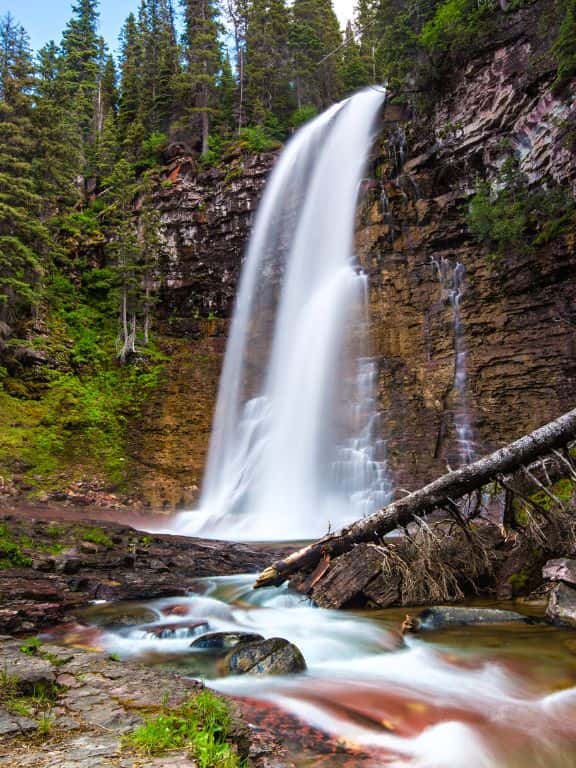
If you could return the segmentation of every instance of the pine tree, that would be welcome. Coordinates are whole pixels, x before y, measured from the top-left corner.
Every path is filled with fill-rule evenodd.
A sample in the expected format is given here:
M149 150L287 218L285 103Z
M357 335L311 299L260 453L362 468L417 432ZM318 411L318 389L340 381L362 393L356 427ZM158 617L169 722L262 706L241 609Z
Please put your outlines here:
M343 85L346 93L350 93L368 84L369 78L363 59L362 61L360 46L355 38L351 22L348 22L345 33L344 47L342 51L340 72Z
M236 127L239 133L245 123L245 98L246 64L247 33L249 6L249 0L225 0L225 11L226 17L232 29L234 42L234 51L236 63L237 77Z
M140 258L141 252L134 220L134 201L137 189L135 173L129 162L123 158L118 161L108 179L108 187L102 199L108 204L104 212L107 224L107 252L117 274L120 291L120 328L118 348L118 357L123 365L135 352L137 321L141 290Z
M237 84L233 74L231 63L228 52L223 59L222 65L218 81L217 92L217 102L219 106L215 121L216 125L221 132L226 135L230 135L234 132L237 122L236 118Z
M379 37L378 32L381 25L377 25L379 0L357 0L357 4L355 8L355 30L359 41L360 55L365 69L368 74L369 82L373 83L377 83L376 64L376 51L379 44Z
M175 93L180 69L179 54L174 23L174 13L171 0L142 0L139 11L138 22L138 32L142 54L138 66L140 99L139 104L139 118L147 134L160 131L167 131L174 112L176 97Z
M143 54L142 47L142 39L138 29L135 16L131 12L125 23L120 35L121 47L120 60L121 84L118 121L120 138L125 141L130 126L136 122L141 111L140 106L140 73Z
M43 213L45 217L58 212L79 202L78 190L75 183L76 175L80 172L81 156L79 149L81 138L78 125L72 120L66 104L66 87L62 76L63 58L58 48L52 40L39 51L37 61L37 75L34 92L35 104L33 115L35 146L33 161L33 174L37 189L44 201Z
M291 37L295 71L298 108L305 104L313 104L319 109L324 109L341 98L343 90L336 52L342 42L338 21L333 8L331 0L295 0L292 11L293 19Z
M33 66L27 35L9 14L0 19L0 134L2 138L0 151L0 320L10 322L22 312L38 304L49 238L48 229L40 222L41 200L35 188L31 158L34 152L34 129L32 115Z
M102 68L104 44L97 34L98 11L97 10L98 0L80 0L72 7L73 17L68 23L63 35L62 48L64 59L63 76L66 86L68 104L74 113L79 126L86 147L95 140L98 130L98 116L97 109L99 85Z
M265 125L272 117L282 125L286 125L294 105L291 85L292 71L289 39L290 17L284 0L252 0L248 13L246 67L246 111L249 123Z
M216 9L213 0L181 0L184 13L185 30L184 39L184 53L187 67L183 81L188 92L185 96L189 97L191 121L193 128L197 127L199 118L200 126L202 154L206 153L209 147L210 117L214 108L214 97L217 85L217 78L221 62L220 47L218 38L219 28Z

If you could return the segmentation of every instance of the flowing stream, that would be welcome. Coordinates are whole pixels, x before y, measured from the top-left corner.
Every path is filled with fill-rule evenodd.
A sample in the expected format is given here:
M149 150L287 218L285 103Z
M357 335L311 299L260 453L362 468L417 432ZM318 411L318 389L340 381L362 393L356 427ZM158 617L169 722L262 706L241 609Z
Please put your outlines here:
M322 765L422 768L563 768L576 765L576 641L571 630L560 630L543 623L464 627L407 637L405 645L398 631L406 609L366 613L320 610L286 588L252 589L253 575L199 579L190 596L158 600L145 605L157 617L143 626L110 626L83 641L99 645L123 658L139 658L150 664L160 664L194 677L203 677L211 687L234 696L258 702L265 712L285 712L339 740L348 750L347 762L338 763L336 755L324 763L319 755L301 753L295 743L296 762L301 768ZM307 673L282 677L222 676L221 657L189 648L193 639L206 631L254 631L266 637L284 637L298 645L307 661ZM109 606L93 608L83 619L93 625ZM281 733L285 743L298 738L288 728ZM122 616L123 606L109 607ZM109 613L105 623L115 622Z
M375 367L367 348L367 278L356 267L353 246L357 201L377 118L386 94L381 89L369 88L334 106L300 130L287 145L270 178L256 218L243 270L222 374L210 448L199 510L181 514L172 525L180 533L248 540L290 540L314 538L379 508L390 498L390 485L386 469L384 441L376 439L377 416L374 393Z

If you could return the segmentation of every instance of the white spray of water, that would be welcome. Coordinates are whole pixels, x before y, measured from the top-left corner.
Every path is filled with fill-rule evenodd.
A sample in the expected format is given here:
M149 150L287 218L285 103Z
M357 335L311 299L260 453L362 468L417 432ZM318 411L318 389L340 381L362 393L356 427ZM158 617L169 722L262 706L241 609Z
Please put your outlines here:
M179 532L248 540L310 539L377 509L389 499L390 491L384 460L384 443L376 440L375 367L365 350L367 278L354 266L353 241L357 200L377 115L385 97L381 90L368 89L333 107L299 131L286 147L270 179L257 216L244 267L223 370L206 473L199 510L180 515L174 523Z

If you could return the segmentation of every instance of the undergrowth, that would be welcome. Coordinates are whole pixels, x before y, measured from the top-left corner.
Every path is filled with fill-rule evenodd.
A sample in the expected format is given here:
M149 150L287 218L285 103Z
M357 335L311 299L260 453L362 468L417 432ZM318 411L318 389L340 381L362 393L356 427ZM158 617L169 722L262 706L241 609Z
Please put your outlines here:
M6 480L16 475L23 477L31 495L57 489L62 485L61 475L69 482L86 476L99 478L109 486L121 487L126 479L126 440L130 421L136 418L149 392L157 386L166 358L151 344L129 365L119 365L116 354L117 326L115 307L117 300L114 276L107 270L92 269L83 274L81 287L59 274L55 275L47 290L46 331L32 340L34 349L47 359L46 365L27 369L15 363L0 380L0 476ZM23 344L22 340L10 340L14 345Z
M203 691L189 699L178 707L172 709L164 708L163 712L148 720L124 739L125 746L139 753L149 756L159 755L173 749L184 749L190 752L198 764L199 768L239 768L245 764L239 757L229 742L232 728L232 719L228 703L205 688Z

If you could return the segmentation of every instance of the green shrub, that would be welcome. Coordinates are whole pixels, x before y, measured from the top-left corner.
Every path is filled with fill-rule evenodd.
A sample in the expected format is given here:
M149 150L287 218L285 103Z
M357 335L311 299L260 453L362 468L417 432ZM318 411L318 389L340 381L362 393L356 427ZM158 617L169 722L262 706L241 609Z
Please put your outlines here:
M279 148L281 144L277 139L273 138L263 126L255 126L243 128L240 134L240 144L241 148L249 152L264 152Z
M534 246L542 245L563 234L574 221L575 201L567 191L562 189L532 189L519 169L517 159L511 158L504 163L493 185L485 181L479 183L469 205L468 224L472 233L490 248L495 256L502 257L510 250L527 252Z
M313 105L304 105L295 111L290 118L290 126L295 129L308 122L318 115L318 109Z
M24 554L19 543L12 538L5 524L0 524L0 569L6 569L16 567L29 567L32 563L31 558Z
M492 2L484 2L479 4L476 0L446 0L437 7L433 17L422 28L419 38L421 45L430 53L447 52L456 49L465 47L478 38L480 22L487 11L493 7Z

